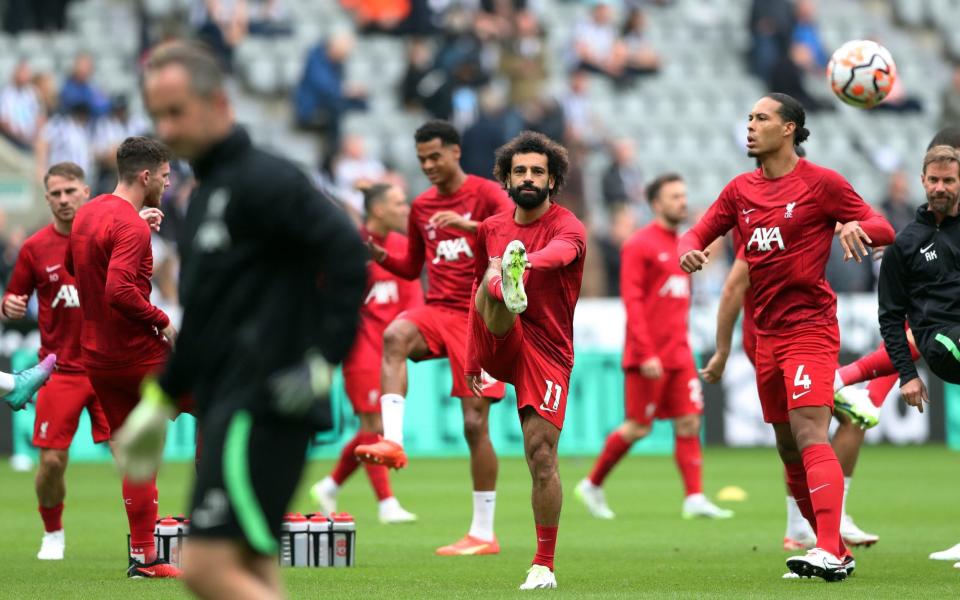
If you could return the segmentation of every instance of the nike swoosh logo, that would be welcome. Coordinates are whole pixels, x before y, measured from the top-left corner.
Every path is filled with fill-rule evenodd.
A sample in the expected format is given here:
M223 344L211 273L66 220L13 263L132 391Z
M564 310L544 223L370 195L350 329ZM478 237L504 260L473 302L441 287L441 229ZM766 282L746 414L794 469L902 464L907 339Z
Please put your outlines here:
M538 542L546 542L550 541L550 540L538 538Z
M927 252L933 245L935 245L936 244L932 243L926 247L920 249L920 252L923 253Z
M62 264L57 264L55 265L46 267L46 272L50 273L60 268Z
M755 211L757 209L752 209L746 210L748 209L742 209L742 214L744 214L745 215Z
M830 485L831 484L827 483L810 490L809 491L810 494L814 493Z
M146 569L139 569L138 571L147 575L151 577L153 577L156 575L155 571Z
M793 393L792 397L793 399L797 399L811 392L813 390L809 390L798 394L797 393Z

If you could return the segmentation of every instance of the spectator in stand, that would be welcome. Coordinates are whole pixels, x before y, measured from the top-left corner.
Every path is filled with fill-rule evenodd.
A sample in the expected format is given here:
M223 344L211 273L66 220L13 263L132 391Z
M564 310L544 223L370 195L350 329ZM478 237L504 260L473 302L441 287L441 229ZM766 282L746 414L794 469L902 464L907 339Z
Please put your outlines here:
M351 12L358 27L363 33L404 33L401 26L410 15L412 7L411 0L340 0L341 5L347 10Z
M324 134L324 143L327 153L340 146L340 128L341 120L346 112L352 110L363 110L367 109L366 92L362 87L344 83L344 65L354 47L354 37L346 32L339 32L332 35L326 44L318 44L309 51L303 74L294 94L295 114L298 125L305 128L321 130Z
M541 97L547 76L547 48L542 28L533 12L528 10L517 12L514 24L515 34L505 38L502 44L500 60L500 72L510 82L510 103L514 106L522 106Z
M363 215L363 195L360 189L378 182L383 178L387 171L380 159L370 156L367 151L363 138L357 135L348 135L343 138L342 146L333 160L333 182L338 191L338 197L353 211L359 215Z
M614 22L615 15L612 0L590 0L591 8L588 17L579 21L575 26L571 45L574 53L574 67L605 75L615 80L623 77L626 57L625 49Z
M795 24L792 35L792 43L801 45L809 52L809 70L821 73L827 67L829 56L822 41L819 28L816 21L816 4L811 0L797 0L794 9Z
M465 122L469 120L469 112L476 110L474 90L488 83L492 74L490 61L486 59L484 40L478 35L473 14L462 7L449 10L446 16L446 28L435 57L434 68L439 74L442 82L439 86L432 100L433 111L438 117L449 120Z
M591 105L588 94L590 75L586 69L577 69L569 77L569 90L563 96L561 100L566 130L562 139L569 143L575 143L588 146L593 145L598 139L597 125L591 111Z
M492 86L482 89L479 95L480 109L478 119L463 132L461 146L462 152L460 162L462 168L466 173L492 179L496 150L506 143L520 132L522 125L520 116L508 106L500 91Z
M434 53L430 42L424 38L411 38L407 46L407 68L401 86L401 100L404 107L408 110L426 110L435 116L430 103L442 83L440 73L433 74Z
M248 5L248 30L250 35L261 36L289 35L293 31L291 19L284 0L249 0Z
M875 106L873 110L877 110L897 113L920 112L923 110L923 105L921 100L914 96L909 95L903 82L902 77L897 77L894 81L890 93L879 105Z
M29 64L22 60L15 68L11 82L0 91L0 132L22 151L33 151L37 137L45 121L46 111L39 94L31 81L32 75Z
M648 41L646 34L647 23L646 14L640 7L634 7L629 12L622 30L622 42L625 53L625 67L628 81L633 76L656 74L661 68L661 57Z
M621 257L623 245L631 236L637 227L634 212L630 207L624 204L619 204L611 207L611 216L609 229L607 233L599 237L596 241L602 255L604 277L605 281L605 297L620 297L620 281Z
M55 163L72 162L80 166L90 179L94 179L93 139L92 134L92 110L84 100L73 100L72 103L64 103L64 113L55 115L46 122L38 138L35 148L36 181L41 181L48 168Z
M772 73L788 55L794 24L794 12L789 0L753 0L749 21L750 32L752 40L749 52L749 65L752 72L757 76L768 82Z
M142 135L151 130L151 126L144 118L130 113L126 96L118 95L111 98L111 108L109 113L96 121L93 127L93 146L99 177L95 180L94 191L94 196L105 193L111 193L117 185L116 160L116 153L119 146L127 137Z
M42 105L45 115L48 117L54 114L58 111L59 103L59 97L56 80L52 73L48 72L41 72L35 74L32 79L32 83L37 93Z
M911 203L908 178L906 172L901 169L894 172L890 175L886 197L880 205L884 215L897 232L901 231L905 226L916 219L916 207Z
M826 278L833 290L837 293L858 293L875 292L877 284L877 275L874 271L875 264L873 260L865 259L860 263L853 260L844 261L844 251L839 242L839 238L835 235L826 268Z
M945 90L943 98L943 112L941 116L941 125L946 126L960 124L960 62L953 64L952 70L951 85Z
M212 49L225 68L231 69L234 48L249 34L249 19L247 2L243 0L194 0L190 15L190 22L196 32L197 38Z
M626 205L632 210L638 210L643 204L643 178L640 170L636 163L636 149L634 141L630 138L624 137L612 141L609 146L611 158L611 164L604 173L601 186L604 205L611 214L619 205Z
M76 106L83 104L87 106L90 112L90 116L95 119L107 113L110 108L110 100L101 89L92 82L92 78L95 67L93 57L86 52L82 52L75 57L72 69L69 76L64 82L60 92L60 103L62 107ZM89 173L83 164L77 163L84 167L85 172Z
M541 133L555 140L564 139L567 130L564 106L556 99L546 94L522 107L521 114L523 121L522 129L527 129Z

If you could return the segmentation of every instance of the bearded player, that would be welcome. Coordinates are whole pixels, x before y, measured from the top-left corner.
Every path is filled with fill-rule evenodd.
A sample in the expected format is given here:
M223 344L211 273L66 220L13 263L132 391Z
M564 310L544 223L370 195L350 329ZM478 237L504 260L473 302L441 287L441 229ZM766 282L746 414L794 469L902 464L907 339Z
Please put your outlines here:
M733 513L710 502L703 493L700 431L704 398L688 340L688 315L690 307L690 276L679 268L677 250L678 229L687 217L686 185L680 174L668 173L655 178L647 188L647 197L654 214L654 220L624 244L621 274L621 290L627 317L623 363L625 382L625 420L608 438L590 474L577 485L575 493L594 517L611 520L615 515L607 504L602 485L610 471L626 454L632 445L650 433L654 419L672 419L675 436L674 451L676 464L683 481L685 492L681 515L685 518L703 517L721 519L733 517Z
M426 262L428 290L424 306L401 313L384 331L381 376L381 409L384 438L373 444L359 445L355 452L361 460L400 469L408 463L403 447L403 420L407 381L407 358L417 361L445 357L449 359L452 376L452 396L460 398L464 419L464 433L470 452L473 487L473 518L467 536L436 551L441 555L478 555L499 553L499 545L494 534L495 488L498 466L488 430L488 417L491 403L502 398L505 391L503 384L487 378L479 389L472 390L467 387L462 376L467 354L467 316L470 304L469 292L477 245L476 232L481 221L499 212L512 210L512 205L504 192L495 182L465 173L460 165L460 136L451 124L443 121L429 121L415 132L416 152L423 171L433 186L415 199L410 212L406 253L390 252L374 242L368 242L372 257L387 271L408 280L418 279Z
M118 184L114 193L98 196L77 211L65 258L66 268L76 279L83 319L81 337L82 363L103 409L112 432L118 431L140 399L140 385L145 377L161 368L176 337L176 331L166 313L149 303L153 266L149 226L140 216L141 209L158 207L162 193L169 184L170 153L161 143L144 137L126 138L117 151ZM131 536L128 577L163 578L180 576L180 570L157 558L154 536L158 494L154 478L145 482L123 481L123 495Z
M566 149L540 133L524 132L498 149L495 158L495 176L508 190L517 208L485 220L478 231L474 281L475 296L471 307L466 378L475 393L481 391L483 370L515 386L527 462L532 478L532 500L537 541L537 551L520 590L555 588L554 559L562 497L557 461L557 446L564 419L570 375L573 365L573 315L580 291L586 248L585 226L569 211L553 201L563 186L569 162Z
M859 260L868 253L864 245L887 245L895 236L887 220L874 212L839 174L798 157L794 147L808 137L803 106L789 95L774 93L760 99L749 114L747 145L749 155L760 160L760 168L731 180L701 220L680 240L681 266L690 273L700 270L710 257L705 247L734 227L745 242L745 256L755 301L757 384L765 420L773 425L790 487L802 513L817 531L817 546L804 555L787 559L788 569L801 576L817 576L829 581L845 579L855 565L839 534L843 492L843 472L829 441L828 428L832 415L834 378L839 352L839 334L836 316L836 297L826 281L825 270L836 223L844 223L839 235L846 259Z
M311 496L326 515L337 511L337 494L341 487L360 464L354 450L358 445L376 443L382 428L380 409L380 366L382 361L383 331L401 311L418 307L424 303L420 281L408 281L391 274L373 261L367 263L367 284L356 341L343 365L343 374L347 395L360 422L359 431L344 447L332 472L311 487ZM409 207L403 190L395 185L378 183L363 190L365 222L361 229L361 236L392 252L403 252L407 242L403 233L406 229ZM403 523L416 521L417 516L403 509L391 491L388 469L383 465L364 463L365 470L379 502L378 509L379 520L384 523Z

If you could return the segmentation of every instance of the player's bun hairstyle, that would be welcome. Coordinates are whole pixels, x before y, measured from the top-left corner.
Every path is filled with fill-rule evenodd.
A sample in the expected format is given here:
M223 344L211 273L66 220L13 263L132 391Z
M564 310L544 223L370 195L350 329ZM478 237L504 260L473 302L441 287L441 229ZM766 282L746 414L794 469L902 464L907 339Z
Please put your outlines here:
M548 164L548 174L555 181L550 189L551 196L557 194L563 187L569 166L569 159L567 150L561 145L545 135L537 132L529 131L524 131L496 150L493 177L508 189L513 156L517 154L525 154L532 153L546 155Z
M373 207L384 199L387 193L394 185L386 183L376 183L361 189L363 195L364 207L364 213L369 215Z
M119 146L117 152L117 162L118 176L121 181L128 184L133 182L139 174L145 170L154 171L172 159L172 153L165 145L158 141L144 136L127 137Z
M648 203L652 203L658 197L663 186L669 183L683 181L683 177L678 173L670 172L658 176L647 186L645 192Z
M416 143L425 143L435 139L439 138L443 146L454 145L460 146L461 142L460 133L448 122L440 119L428 121L416 130L414 137Z
M56 176L85 182L85 172L80 166L72 162L61 162L55 164L50 167L44 176L43 181L45 188L50 177Z
M952 125L943 128L937 132L926 149L929 150L937 146L942 145L951 146L955 148L960 148L960 126Z
M156 71L172 65L178 65L186 70L190 78L191 89L200 97L208 98L215 92L223 89L224 81L224 69L214 54L205 46L197 42L183 41L178 40L158 45L150 53L144 66L144 74L149 75L152 71Z
M779 93L771 93L764 96L780 103L778 111L779 116L786 122L791 122L795 123L796 127L794 134L794 147L798 146L808 139L810 132L805 126L805 111L801 103L790 95Z
M945 145L941 144L933 147L926 152L923 162L923 174L926 174L927 168L930 164L935 163L955 162L960 166L960 152L954 147L950 145Z

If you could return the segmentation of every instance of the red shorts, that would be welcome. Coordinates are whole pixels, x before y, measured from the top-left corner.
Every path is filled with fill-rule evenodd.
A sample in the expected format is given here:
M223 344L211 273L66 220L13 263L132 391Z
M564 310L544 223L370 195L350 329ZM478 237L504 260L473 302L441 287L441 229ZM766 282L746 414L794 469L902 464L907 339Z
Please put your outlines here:
M757 332L756 371L757 385L765 423L784 423L789 421L788 411L799 407L810 406L828 406L832 409L834 402L834 392L833 385L838 362L840 344L838 327L835 323L770 335Z
M498 380L514 384L516 393L518 410L529 405L542 417L561 430L564 420L570 373L570 369L556 364L531 344L525 344L522 319L517 318L514 325L503 338L498 338L491 333L481 319L477 318L474 323L474 335L478 359L483 369Z
M748 322L745 318L742 327L742 341L744 352L751 363L755 368L756 364L756 357L757 335L756 329L751 320Z
M703 413L703 400L702 387L693 363L687 367L676 369L664 369L663 375L658 379L651 379L643 376L638 369L632 368L625 371L625 412L628 419L643 425L649 425L655 419L670 419L688 415L699 415Z
M448 357L452 378L451 396L459 398L472 397L473 393L467 385L465 375L468 314L438 306L424 305L401 313L396 319L409 321L415 324L428 346L428 354L418 360ZM483 392L485 398L502 399L505 394L505 387L502 381L485 381Z
M87 368L88 377L99 400L111 429L115 431L121 427L130 413L139 402L141 397L140 390L141 385L146 376L161 369L163 364L147 364L118 369L102 370Z
M343 372L344 381L346 392L356 414L380 413L380 370L360 369L352 370Z
M37 394L33 445L40 448L60 450L68 450L77 429L81 413L85 408L90 416L93 441L99 443L106 441L110 438L111 431L102 408L87 376L81 373L66 373L54 372Z

